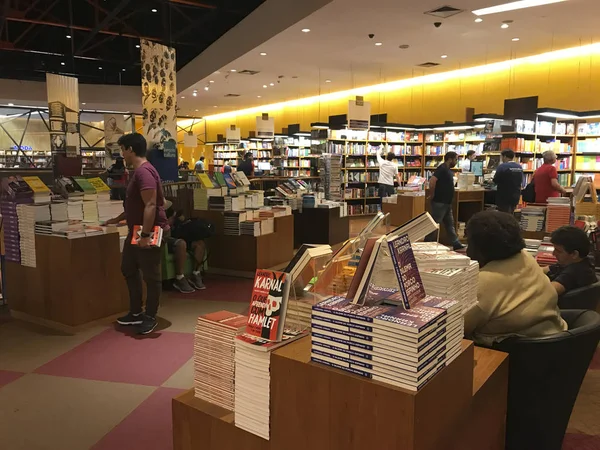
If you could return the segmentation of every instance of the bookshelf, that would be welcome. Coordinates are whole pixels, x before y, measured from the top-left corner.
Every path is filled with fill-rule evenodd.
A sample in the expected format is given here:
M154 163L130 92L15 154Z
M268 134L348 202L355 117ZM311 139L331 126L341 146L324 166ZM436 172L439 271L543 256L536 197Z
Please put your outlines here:
M581 176L590 176L595 182L596 188L600 187L600 182L596 182L600 179L600 148L600 121L597 119L593 120L581 120L577 124L575 146L575 166L574 170L575 182Z
M311 155L311 148L312 142L310 137L301 136L283 137L282 164L282 174L286 177L311 177L316 175L317 162L316 159L320 155Z

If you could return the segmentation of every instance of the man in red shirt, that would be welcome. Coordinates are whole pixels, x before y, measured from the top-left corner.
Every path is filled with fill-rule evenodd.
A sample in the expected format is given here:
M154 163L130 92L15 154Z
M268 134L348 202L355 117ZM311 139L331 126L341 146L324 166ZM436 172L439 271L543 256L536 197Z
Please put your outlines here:
M554 165L557 159L555 153L552 151L547 151L543 153L544 164L536 170L533 180L534 182L536 197L536 203L546 203L548 198L553 197L558 197L562 194L566 193L565 189L559 184L557 171Z

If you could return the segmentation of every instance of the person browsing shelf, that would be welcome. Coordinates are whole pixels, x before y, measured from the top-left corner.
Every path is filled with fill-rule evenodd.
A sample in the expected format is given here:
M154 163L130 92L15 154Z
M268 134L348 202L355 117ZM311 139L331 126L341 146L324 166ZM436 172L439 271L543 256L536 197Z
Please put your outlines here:
M237 170L240 171L244 172L244 173L247 177L251 177L254 176L254 171L253 154L250 152L246 152L248 153L245 153L243 161L238 165Z
M547 275L556 291L559 296L571 290L591 285L597 281L595 271L588 257L591 245L587 234L582 230L576 227L570 226L563 226L554 231L551 236L551 241L554 246L554 253L558 263L542 269Z
M501 156L503 161L496 170L493 180L497 187L496 198L496 203L498 210L506 213L513 214L516 206L519 202L520 197L523 172L522 166L518 163L514 161L515 153L510 148L502 151Z
M554 165L557 160L556 154L550 150L543 153L543 165L535 171L533 179L536 197L536 203L546 203L548 198L554 197L558 197L562 194L566 194L565 189L559 184L557 170Z
M513 216L491 210L476 213L469 221L466 228L467 240L467 255L480 263L478 283L478 303L465 314L465 337L473 339L476 343L489 346L509 336L540 337L552 335L567 330L567 325L561 317L557 304L558 296L542 269L531 256L524 250L525 244L521 236L519 224Z
M433 175L429 181L429 193L428 197L431 201L431 215L438 224L442 223L455 251L464 248L460 242L456 233L454 219L452 209L452 205L454 194L454 176L452 170L456 165L458 157L456 152L451 151L444 154L444 163L437 167ZM435 241L437 237L437 231L426 237L426 241Z
M121 269L129 290L130 310L128 314L116 320L120 325L138 325L140 334L147 334L153 331L157 324L156 319L162 289L161 262L161 247L150 247L152 230L158 226L168 231L168 223L164 208L164 197L160 177L156 169L146 160L147 144L145 138L139 133L122 135L118 142L127 165L133 167L134 171L127 189L123 213L117 217L109 220L106 224L116 224L125 218L129 231L122 253ZM133 227L142 225L141 238L137 245L132 244ZM144 314L142 307L143 287L140 271L147 288L146 310Z
M393 161L396 155L392 152L387 153L385 160L377 151L377 158L379 166L379 176L378 180L379 186L378 193L380 198L390 196L395 193L394 182L397 181L399 187L401 184L401 178L400 180L398 165Z
M196 163L194 168L197 173L203 173L205 170L205 157L203 156L201 156L199 160Z
M468 150L466 154L466 156L461 162L460 166L462 173L471 172L471 162L475 160L476 158L476 152L473 150Z

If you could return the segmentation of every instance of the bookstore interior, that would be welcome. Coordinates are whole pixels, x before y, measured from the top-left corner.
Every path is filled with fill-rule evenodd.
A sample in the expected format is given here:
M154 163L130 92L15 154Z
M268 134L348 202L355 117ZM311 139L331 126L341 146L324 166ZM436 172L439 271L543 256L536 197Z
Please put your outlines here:
M0 68L0 418L0 436L9 433L19 407L2 397L31 372L51 374L53 358L21 372L3 364L3 327L51 330L52 341L120 327L114 321L130 311L130 288L122 273L127 253L147 239L160 255L161 303L192 299L202 312L193 314L188 335L189 385L160 406L169 413L139 412L138 420L155 413L168 418L168 446L160 450L285 449L361 449L376 445L383 449L527 450L600 449L600 428L583 428L578 406L582 395L592 417L599 417L597 390L585 374L600 369L600 278L600 221L600 47L595 19L600 9L594 0L465 1L442 7L429 0L404 8L383 0L368 8L355 0L259 1L226 27L214 19L223 30L193 56L179 37L205 25L222 6L190 0L155 3L149 14L166 17L188 8L199 16L181 17L189 24L171 38L143 36L117 17L128 2L87 3L105 19L90 27L57 24L9 5L0 19L0 45L4 24L57 28L70 42L65 54L39 52L57 60L19 81ZM530 304L548 295L555 319L563 325L558 334L541 333L542 318L509 329L504 315L529 314L527 304L498 304L492 313L483 280L513 278L499 266L510 256L486 258L475 245L477 226L485 228L492 251L503 255L514 246L532 266L520 274L539 274ZM139 167L129 163L124 138L133 133L143 136L162 196L146 201ZM118 56L135 60L122 68L107 60L93 70L81 68L88 52L108 46L112 39L127 42L130 52ZM590 283L568 287L562 280L577 277L576 263L594 272ZM134 197L143 203L143 224L128 224L129 202ZM391 17L406 15L407 41L399 40ZM154 341L133 334L135 351L148 352ZM11 438L8 450L59 448L22 444ZM183 291L178 282L194 275L205 279ZM493 336L466 328L475 316ZM559 240L566 233L581 233L584 243ZM289 10L283 22L272 20L284 3ZM108 436L128 421L138 410L101 434ZM372 62L356 64L357 48ZM8 339L12 353L19 353L19 340ZM157 343L169 330L149 333ZM90 445L66 448L140 448ZM364 22L386 20L371 31ZM162 208L172 229L161 227ZM506 210L507 188L514 199ZM230 44L247 40L245 50ZM83 379L113 381L88 374ZM141 261L135 271L148 275Z

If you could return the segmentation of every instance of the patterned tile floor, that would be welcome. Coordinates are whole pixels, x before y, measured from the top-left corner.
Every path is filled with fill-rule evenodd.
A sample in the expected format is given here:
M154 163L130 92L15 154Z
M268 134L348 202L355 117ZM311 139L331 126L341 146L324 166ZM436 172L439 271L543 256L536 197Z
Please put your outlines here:
M0 450L172 450L170 402L172 397L193 385L192 343L195 321L199 315L222 309L241 313L246 311L252 284L251 280L212 277L206 280L207 289L188 296L165 294L159 315L161 319L156 333L142 339L114 326L100 326L70 337L8 319L5 311L0 308ZM600 450L600 350L591 365L575 407L563 450Z

